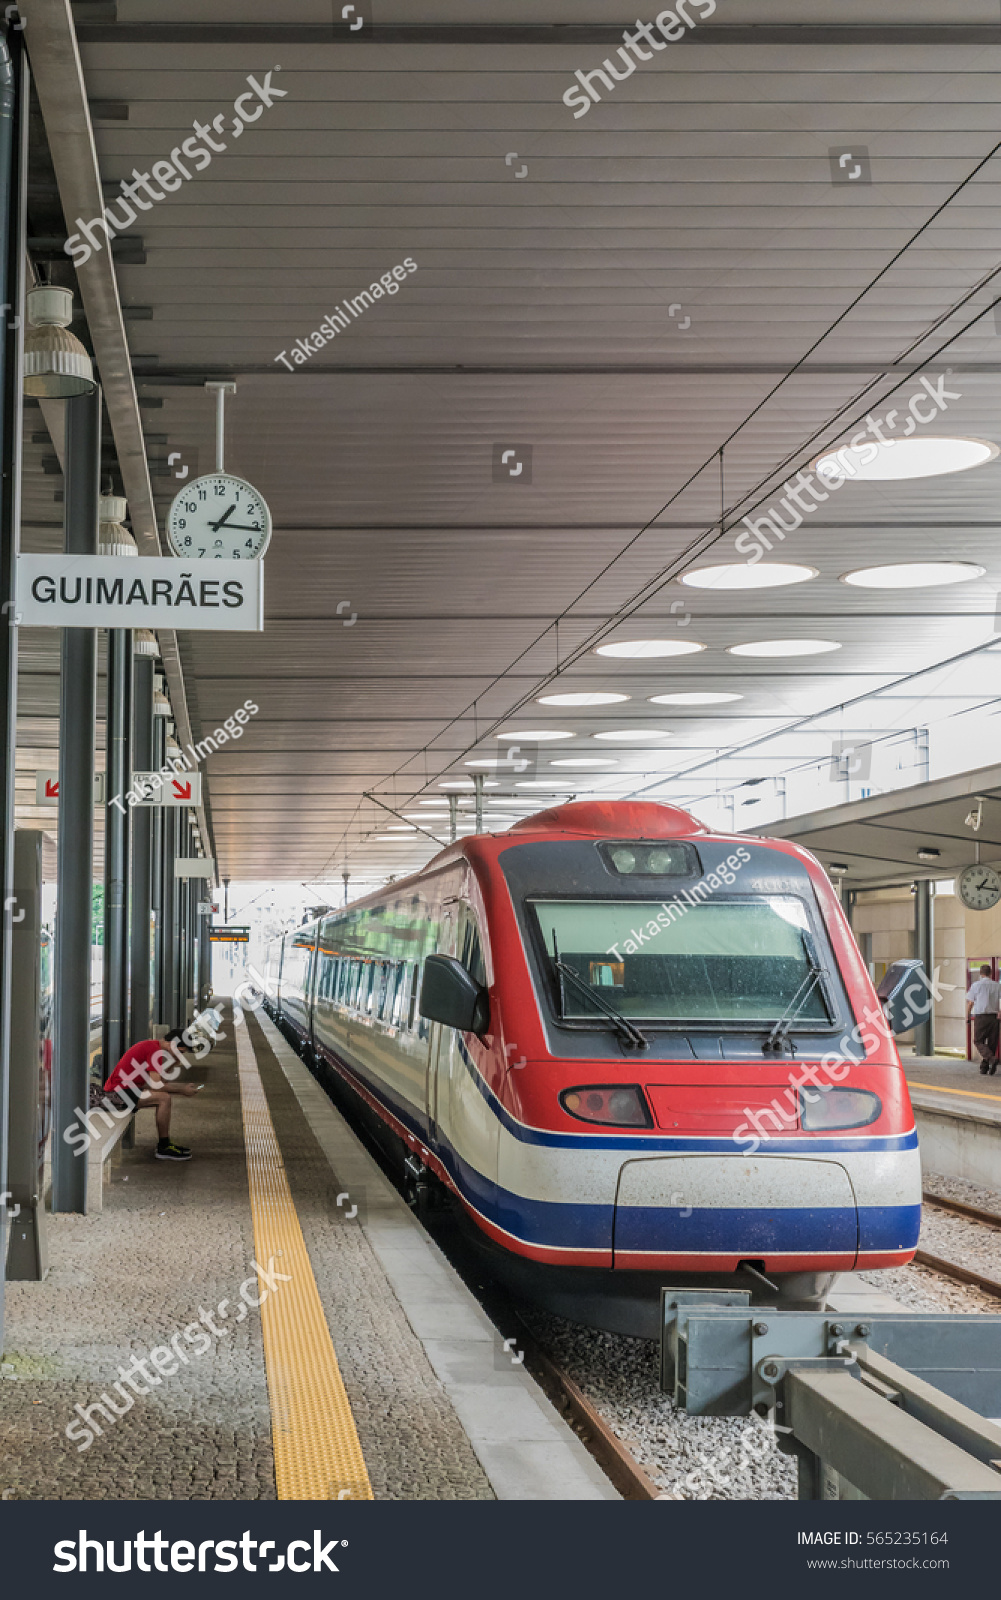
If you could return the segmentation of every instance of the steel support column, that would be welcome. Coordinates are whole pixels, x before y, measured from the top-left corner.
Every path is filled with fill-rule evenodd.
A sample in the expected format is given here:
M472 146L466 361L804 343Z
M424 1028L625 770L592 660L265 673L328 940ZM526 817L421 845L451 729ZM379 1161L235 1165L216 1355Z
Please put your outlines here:
M124 798L131 785L132 683L133 649L131 630L115 629L107 632L107 674L104 947L103 987L104 1013L102 1033L103 1055L109 1074L128 1046L128 1009L129 837L132 812Z
M164 1001L165 990L164 897L164 855L165 851L164 828L165 809L154 805L150 808L151 860L152 927L153 947L152 951L151 1008L153 1022L161 1026L165 1022ZM154 674L153 755L150 770L158 771L162 768L165 758L166 717L155 710L157 680Z
M132 861L131 868L131 901L129 1043L133 1044L150 1036L152 1006L151 983L151 918L153 907L153 859L152 854L154 807L138 806L131 810ZM132 743L134 768L139 771L154 771L154 734L153 691L155 660L148 656L136 656L133 668L133 722Z
M160 962L159 1022L169 1028L175 1027L174 1016L176 931L175 923L176 881L173 875L177 810L173 807L159 807L161 843L161 924L158 937Z
M934 905L931 881L921 880L916 884L915 909L915 954L922 962L930 982L934 972ZM914 1051L917 1056L932 1056L934 1052L934 1015L931 987L927 992L928 1008L923 1019L914 1026Z
M14 872L14 789L17 681L17 632L14 607L16 557L19 543L21 458L23 327L24 317L25 207L27 183L27 122L30 78L21 30L13 29L8 37L0 36L0 288L5 309L0 316L0 590L0 758L3 774L3 817L0 832L0 896L11 912ZM15 927L5 910L0 928L0 1192L7 1191L8 1095L12 943ZM3 1346L3 1284L7 1245L7 1211L0 1205L0 1350Z
M67 628L62 631L60 698L59 804L55 962L53 1127L52 1134L52 1211L84 1212L86 1208L87 1159L64 1136L88 1105L91 950L93 907L93 840L97 630ZM65 480L65 553L93 555L97 552L100 466L101 391L66 401Z

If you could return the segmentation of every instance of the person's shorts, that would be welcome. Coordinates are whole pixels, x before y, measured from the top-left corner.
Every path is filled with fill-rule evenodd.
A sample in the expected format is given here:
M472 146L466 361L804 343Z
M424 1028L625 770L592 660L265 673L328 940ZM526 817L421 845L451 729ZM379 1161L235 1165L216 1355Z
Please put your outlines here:
M107 1092L110 1098L124 1110L134 1110L140 1105L144 1091L144 1087L119 1085Z

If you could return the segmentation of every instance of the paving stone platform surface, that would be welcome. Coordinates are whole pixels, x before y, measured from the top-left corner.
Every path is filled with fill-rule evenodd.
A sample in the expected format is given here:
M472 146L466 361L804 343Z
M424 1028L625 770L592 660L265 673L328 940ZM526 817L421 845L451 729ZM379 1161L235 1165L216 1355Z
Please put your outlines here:
M0 1382L0 1492L24 1499L274 1499L275 1483L260 1315L252 1311L235 1321L240 1286L253 1272L254 1249L231 1014L226 1006L224 1039L190 1075L207 1086L195 1100L175 1100L172 1134L196 1152L188 1164L157 1163L152 1113L138 1116L136 1148L117 1158L102 1213L92 1217L48 1215L50 1270L45 1282L8 1284L4 1360L15 1372ZM448 1399L362 1231L345 1225L335 1177L259 1028L251 1033L288 1174L377 1499L492 1499L494 1494ZM201 1356L182 1339L191 1359L128 1408L113 1385L124 1367L197 1322L203 1309L221 1330ZM93 1412L102 1433L83 1451L64 1433L78 1403L87 1408L107 1391L124 1414L111 1421ZM226 1299L231 1307L220 1319L215 1309Z

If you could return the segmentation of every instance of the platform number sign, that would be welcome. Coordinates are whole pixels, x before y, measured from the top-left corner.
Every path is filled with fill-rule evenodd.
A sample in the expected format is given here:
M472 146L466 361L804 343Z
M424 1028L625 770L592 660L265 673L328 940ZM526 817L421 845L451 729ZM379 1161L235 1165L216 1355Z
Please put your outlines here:
M198 478L181 489L171 505L166 526L168 541L174 554L183 559L260 560L271 539L272 523L269 508L260 493L246 481L227 473L216 473Z

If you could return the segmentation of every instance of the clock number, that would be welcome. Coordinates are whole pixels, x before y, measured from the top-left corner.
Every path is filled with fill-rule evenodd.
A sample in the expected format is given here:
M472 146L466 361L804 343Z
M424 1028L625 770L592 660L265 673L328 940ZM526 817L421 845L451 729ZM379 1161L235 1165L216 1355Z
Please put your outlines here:
M245 548L248 550L253 550L254 546L254 541L248 539L245 544Z
M198 492L198 496L199 500L203 501L207 499L207 490L201 488Z
M177 518L177 527L181 529L186 528L186 519L182 518Z
M186 512L191 513L197 510L197 502L190 502L184 501L184 508Z
M203 548L199 550L199 557L204 557L207 553L205 549Z
M216 496L222 496L226 493L225 484L215 484L215 492Z

